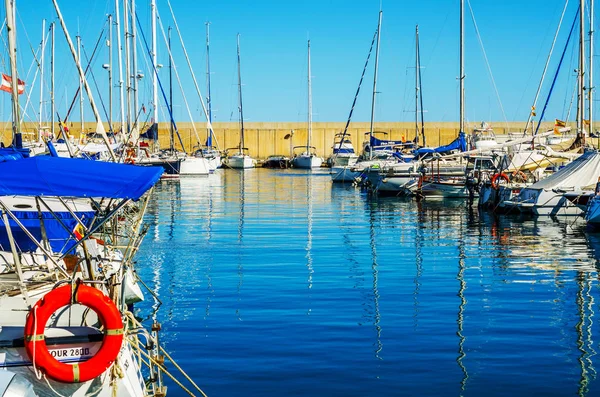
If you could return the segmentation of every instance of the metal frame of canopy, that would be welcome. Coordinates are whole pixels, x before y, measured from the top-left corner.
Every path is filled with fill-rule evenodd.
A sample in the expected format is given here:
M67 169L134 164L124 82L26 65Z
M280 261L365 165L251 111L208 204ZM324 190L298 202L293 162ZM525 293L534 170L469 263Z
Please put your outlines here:
M145 210L148 200L147 194L158 180L163 171L109 163L99 163L83 160L52 158L33 158L0 163L0 170L5 176L0 182L0 194L12 198L21 196L35 199L39 221L39 236L35 236L19 218L5 199L0 198L0 214L4 223L18 279L19 288L29 306L31 306L24 280L20 253L28 252L19 249L13 231L25 234L23 238L30 240L43 256L67 279L73 278L59 263L80 246L83 250L83 256L76 266L85 261L89 278L93 278L94 272L86 241L110 221L130 202L146 197L142 204ZM63 251L56 252L55 247L51 247L46 230L45 219L55 222L58 229L67 231L65 242L75 241L69 248L66 242ZM91 222L84 223L77 214L78 210L70 207L67 199L79 199L88 200L94 213ZM131 259L137 248L130 244L142 242L134 235L139 233L143 210L135 220L127 247L127 257L123 256L123 263ZM73 222L77 225L83 225L83 236L77 237L72 225L66 225ZM65 207L68 218L62 219L57 213L57 206ZM58 198L52 205L47 202L51 198ZM113 228L113 241L117 239ZM118 276L123 276L122 266ZM93 197L102 198L99 203ZM44 218L44 213L52 215ZM102 202L108 198L107 204Z

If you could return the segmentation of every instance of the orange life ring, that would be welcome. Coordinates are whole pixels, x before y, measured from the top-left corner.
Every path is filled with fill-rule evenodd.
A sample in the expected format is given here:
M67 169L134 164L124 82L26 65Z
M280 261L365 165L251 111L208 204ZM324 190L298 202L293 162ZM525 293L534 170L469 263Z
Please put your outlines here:
M525 173L521 171L514 171L511 176L511 180L514 180L518 177L520 181L525 182L527 181L527 177Z
M504 173L498 173L494 175L491 180L491 185L493 189L498 190L499 188L499 179L504 179L508 184L510 181L509 177Z
M135 164L135 150L132 148L127 148L126 151L126 157L124 163L127 164Z
M63 383L76 383L88 381L97 377L107 370L116 359L121 347L123 339L123 324L120 313L111 299L99 290L83 284L77 284L74 289L69 285L59 287L49 292L33 306L28 315L26 320L24 336L26 352L35 366L50 378ZM44 332L47 323L51 315L61 308L72 303L79 303L92 309L97 315L104 328L104 337L99 351L90 359L82 363L70 364L62 363L52 356L47 347Z

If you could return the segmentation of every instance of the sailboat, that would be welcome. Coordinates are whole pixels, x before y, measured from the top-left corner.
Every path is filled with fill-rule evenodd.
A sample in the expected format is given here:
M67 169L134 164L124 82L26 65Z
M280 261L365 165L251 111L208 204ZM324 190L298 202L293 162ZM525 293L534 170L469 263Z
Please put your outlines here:
M381 143L382 141L375 138L374 124L376 91L378 70L380 39L382 16L382 11L380 11L378 21L377 29L373 38L367 59L365 63L359 84L345 129L341 137L345 137L361 86L366 71L373 47L376 41L375 61L371 107L371 112L370 131L367 133L369 137L368 141L363 144L363 152L360 160L352 166L332 166L330 174L333 182L352 182L359 178L363 177L369 170L372 167L379 169L384 164L388 161L397 162L393 159L383 158L379 156L381 147L373 143L377 142Z
M237 60L238 82L238 95L239 103L238 105L240 121L240 140L237 148L232 148L237 150L233 155L229 155L224 161L224 165L236 169L245 169L254 168L256 165L256 160L247 154L248 149L244 145L244 129L243 106L242 93L241 70L240 41L240 35L238 32L237 39ZM232 149L227 149L227 151L232 150Z
M358 156L355 151L354 147L350 138L346 136L342 133L335 134L333 144L331 148L332 150L332 155L328 158L327 162L330 167L339 166L353 166L358 160Z
M186 152L173 117L173 85L172 81L173 59L171 49L171 27L169 27L168 32L169 77L169 95L168 104L170 120L170 145L168 149L162 150L156 153L151 153L142 146L138 158L139 165L155 165L162 166L165 171L165 175L170 177L191 176L205 176L209 174L209 165L208 160L200 155L190 155ZM157 110L158 102L158 77L156 57L156 5L154 0L151 2L152 8L152 43L153 51L150 53L154 70L153 77L153 96L154 118L155 122L151 129L159 129L156 120L158 114ZM175 149L175 132L177 135L183 151L179 151ZM158 132L154 132L155 140L158 136ZM133 59L135 59L135 50ZM138 127L134 126L134 130Z
M292 165L294 168L309 169L322 167L321 166L323 162L323 158L318 156L315 152L316 148L311 146L312 132L312 96L311 73L310 41L308 39L308 119L307 142L306 146L300 146L293 149L302 148L306 150L300 154L295 156L292 160Z
M210 23L206 22L206 64L207 102L208 123L209 127L207 130L207 137L205 147L200 151L202 156L208 161L210 171L212 172L221 166L221 152L213 145L214 132L212 128L212 108L211 85L210 56Z
M163 170L127 166L122 164L42 156L1 162L2 183L0 240L2 263L0 267L0 369L0 395L38 396L53 395L82 395L111 396L119 389L119 395L135 397L148 394L141 369L141 354L151 356L139 339L124 328L124 320L134 329L141 325L128 310L125 290L132 257L141 242L139 233L148 192L157 181ZM15 14L12 1L6 0L6 14L12 81L13 132L20 135L20 125L17 83ZM146 342L159 348L157 336L140 328L149 338ZM54 5L65 34L69 37L56 0ZM122 252L115 247L124 244L127 238L130 252ZM163 385L161 378L152 388L156 391ZM112 232L109 240L106 224L111 224ZM150 372L158 375L156 366L151 365ZM122 223L115 222L117 217L122 217Z
M585 58L585 2L581 0L579 7L579 23L580 27L579 38L578 96L577 133L576 143L581 144L584 148L584 153L572 162L552 175L521 190L518 196L504 204L518 208L521 212L529 212L539 215L552 216L556 215L577 216L582 214L585 208L578 204L581 197L591 198L589 205L593 205L594 187L600 176L600 151L585 149L585 144L587 132L584 127L585 111L585 84L584 79L586 63ZM591 103L592 99L590 94L587 100ZM590 107L590 118L592 113ZM593 58L592 53L589 58Z

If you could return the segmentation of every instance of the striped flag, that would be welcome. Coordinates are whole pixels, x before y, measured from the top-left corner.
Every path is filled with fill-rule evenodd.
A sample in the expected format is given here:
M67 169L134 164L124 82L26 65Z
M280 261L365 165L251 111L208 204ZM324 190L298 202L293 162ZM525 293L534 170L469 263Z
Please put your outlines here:
M12 92L12 80L11 76L5 75L7 74L2 73L2 80L0 86L0 91L11 92ZM24 93L25 86L25 82L19 79L18 80L18 94L20 95Z

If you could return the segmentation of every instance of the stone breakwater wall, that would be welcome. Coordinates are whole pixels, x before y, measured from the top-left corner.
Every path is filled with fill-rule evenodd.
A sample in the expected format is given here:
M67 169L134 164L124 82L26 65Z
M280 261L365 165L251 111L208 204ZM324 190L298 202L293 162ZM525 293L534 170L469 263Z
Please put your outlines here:
M259 159L263 159L273 154L290 155L294 146L307 145L307 122L246 122L245 127L245 145L249 150L249 154ZM312 144L319 155L326 158L330 155L335 134L343 132L346 122L314 122L312 133ZM429 122L424 125L427 146L436 146L448 144L457 137L459 126L457 122ZM376 122L374 130L387 133L387 135L378 134L392 140L413 140L415 135L415 122ZM188 152L196 148L199 142L204 143L207 136L206 123L182 123L177 124L183 145ZM218 122L213 125L218 145L222 150L237 147L240 139L239 122ZM350 124L347 132L357 151L361 150L362 144L370 127L369 122L355 122ZM509 123L491 122L490 124L497 135L506 135L511 132L522 132L526 122L513 122ZM160 147L168 147L170 143L169 123L159 123L159 137ZM26 139L34 137L38 128L37 123L23 123L22 128ZM9 145L11 134L11 124L5 121L2 125L2 141ZM78 139L81 133L81 126L79 122L68 123L71 136ZM95 123L87 121L84 125L84 132L95 131ZM553 121L542 125L540 132L553 127ZM466 132L471 132L478 124L469 123ZM175 135L175 147L181 148L179 140Z

